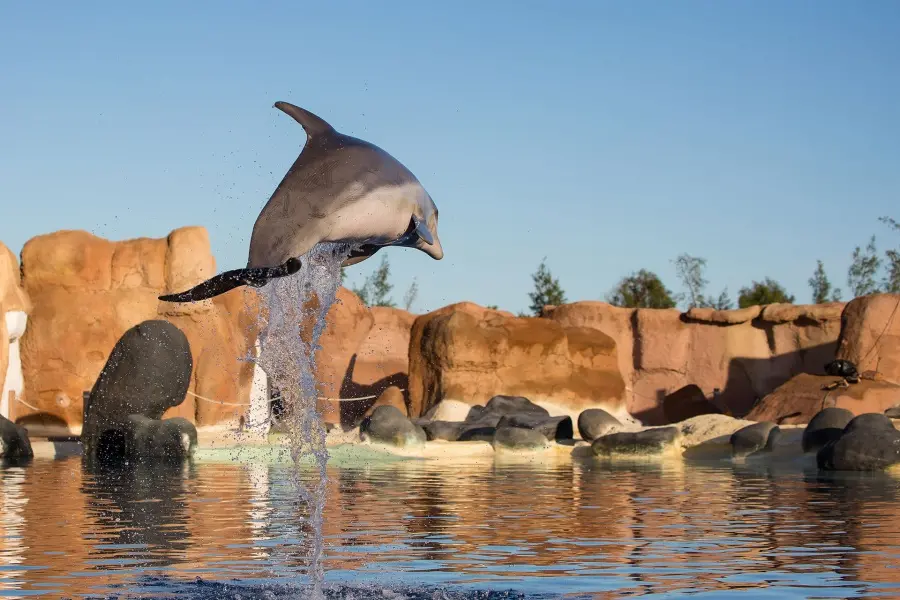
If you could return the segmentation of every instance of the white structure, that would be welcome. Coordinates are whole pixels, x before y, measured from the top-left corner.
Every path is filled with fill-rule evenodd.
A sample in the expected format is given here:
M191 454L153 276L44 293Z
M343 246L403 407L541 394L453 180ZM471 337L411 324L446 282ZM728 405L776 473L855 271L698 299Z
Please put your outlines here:
M4 313L8 332L9 354L9 362L3 385L2 394L0 398L0 415L8 418L10 414L10 395L11 391L17 399L24 394L24 381L19 346L19 341L25 331L27 323L27 314L23 311L11 311Z

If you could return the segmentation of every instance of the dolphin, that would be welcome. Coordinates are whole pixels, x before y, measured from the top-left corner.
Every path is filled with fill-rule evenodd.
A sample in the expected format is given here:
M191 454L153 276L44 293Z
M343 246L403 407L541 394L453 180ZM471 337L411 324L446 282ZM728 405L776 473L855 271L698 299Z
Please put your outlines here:
M395 158L374 144L338 132L324 120L309 111L281 100L273 105L291 117L302 126L307 136L303 149L258 216L252 230L247 267L219 274L187 291L158 297L169 302L194 302L216 296L243 285L262 288L270 279L292 275L301 268L300 258L320 242L348 243L353 248L341 266L347 266L361 262L385 246L399 246L419 249L438 261L444 256L438 233L438 210L433 200L415 176Z

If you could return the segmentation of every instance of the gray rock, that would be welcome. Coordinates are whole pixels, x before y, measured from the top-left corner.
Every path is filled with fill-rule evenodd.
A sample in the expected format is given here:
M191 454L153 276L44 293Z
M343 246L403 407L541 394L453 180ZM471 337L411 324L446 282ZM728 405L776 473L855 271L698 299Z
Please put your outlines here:
M512 396L498 395L491 398L485 406L483 411L501 416L515 414L519 414L531 413L547 417L551 416L547 410L533 403L525 397L517 396Z
M884 412L884 415L892 419L900 419L900 405L886 409Z
M672 447L681 434L678 428L669 426L656 428L635 432L622 432L605 435L594 440L591 447L593 453L598 456L608 456L614 454L649 455L659 454Z
M573 439L574 435L572 420L570 416L551 416L545 417L535 413L504 415L499 421L496 427L498 431L502 428L509 427L539 431L548 441Z
M594 408L585 410L579 414L577 424L579 432L583 440L590 442L599 437L608 434L614 427L621 427L621 422L609 413L601 409Z
M865 427L857 427L852 431L825 445L817 454L817 463L820 469L840 471L880 471L900 462L900 432L892 428L876 427L872 429Z
M843 435L859 430L869 430L882 429L894 431L896 430L891 419L883 414L875 413L864 413L853 418L843 430Z
M495 433L491 441L494 448L521 449L537 449L546 447L548 443L547 437L539 431L534 429L508 426L502 426L497 428Z
M775 423L769 422L758 422L741 429L732 434L730 441L733 456L741 457L750 455L754 453L761 452L771 451L781 434L781 430Z
M463 424L458 422L440 421L432 421L421 425L426 434L428 440L435 440L458 441Z
M100 449L113 455L124 456L129 416L138 415L158 421L165 411L182 403L188 389L193 366L190 346L184 333L172 323L162 320L147 320L127 330L117 342L84 404L83 426L81 436L85 457L93 459Z
M16 424L0 415L0 458L12 459L29 458L33 457L33 452L27 430L23 427Z
M127 421L126 455L131 459L137 462L152 460L182 461L190 457L196 449L198 440L196 428L186 419L179 417L160 420L151 419L140 415L130 415Z
M812 418L804 431L802 438L802 447L804 452L816 451L830 442L840 438L844 429L855 416L851 411L841 408L825 408L819 412Z
M360 426L360 433L363 438L367 438L384 443L402 447L424 444L427 439L426 433L423 428L414 424L399 410L395 406L383 405L376 408L371 415L365 418Z

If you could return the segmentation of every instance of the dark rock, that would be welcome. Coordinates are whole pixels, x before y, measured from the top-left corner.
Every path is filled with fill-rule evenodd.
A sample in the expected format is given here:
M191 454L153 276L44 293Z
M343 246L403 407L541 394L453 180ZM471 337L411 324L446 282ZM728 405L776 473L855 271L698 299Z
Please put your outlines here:
M843 435L859 430L873 430L877 429L896 430L891 419L883 414L875 413L864 413L853 418L842 431Z
M499 421L496 427L498 431L505 427L528 429L538 431L549 440L568 440L573 439L574 435L572 420L570 416L552 416L544 417L535 413L505 415Z
M758 422L741 429L732 434L730 441L733 456L746 456L758 452L771 451L781 434L781 430L775 423L769 422Z
M102 444L105 452L125 451L124 443L127 438L128 416L138 415L154 420L160 420L165 411L182 403L188 389L193 366L190 346L184 333L172 323L162 320L147 320L126 331L115 345L84 405L84 414L81 438L86 458L94 457Z
M900 419L900 405L886 409L884 412L884 415L892 419Z
M472 405L467 415L465 420L466 422L477 420L485 411L485 407L481 405Z
M579 414L577 424L579 432L583 440L590 442L597 438L610 432L612 428L621 426L620 421L607 412L601 409L594 408L585 410Z
M484 408L484 412L497 414L501 416L513 414L523 414L530 413L548 417L550 416L547 410L533 403L525 397L497 395L490 399Z
M496 427L488 426L482 427L475 427L463 429L460 434L457 440L461 442L472 441L492 442L496 431Z
M819 450L816 457L819 468L825 470L850 471L880 471L900 462L900 432L893 428L875 427L876 428L856 427L854 430L827 444Z
M852 362L841 359L837 359L826 364L824 368L827 375L858 380L859 374L856 366Z
M491 441L495 450L499 447L513 449L534 449L547 447L548 441L547 437L536 429L506 426L501 426L497 428Z
M697 385L689 384L665 396L663 400L663 412L668 423L677 423L687 419L706 414L722 414L721 410L708 400L703 392Z
M824 446L829 442L840 438L844 429L855 416L851 411L841 408L825 408L817 413L809 422L802 436L802 447L804 452L816 451Z
M360 426L360 432L361 436L370 438L375 441L403 447L406 446L423 444L427 438L426 434L422 427L415 425L399 410L395 407L387 405L377 407L368 417L363 420Z
M33 452L27 430L23 427L16 424L0 415L0 458L16 459L21 458L29 458L33 457Z
M154 460L182 461L192 455L197 445L197 431L193 424L184 418L178 417L160 420L151 419L140 415L131 415L128 419L126 446L126 455L135 461Z
M432 421L421 426L426 434L428 441L435 440L457 441L460 436L463 424L458 422L440 421Z
M680 430L676 427L659 427L636 432L622 432L605 435L594 440L591 447L594 454L600 456L607 456L613 454L626 454L639 455L660 454L672 446L680 436Z

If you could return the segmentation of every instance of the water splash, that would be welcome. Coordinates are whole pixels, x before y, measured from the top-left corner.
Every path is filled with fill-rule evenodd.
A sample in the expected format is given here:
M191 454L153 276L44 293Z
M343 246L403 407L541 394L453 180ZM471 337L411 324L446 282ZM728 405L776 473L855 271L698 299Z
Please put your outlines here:
M261 335L261 351L258 360L273 386L280 391L285 412L282 418L288 425L291 453L295 463L294 480L298 495L308 508L308 528L311 535L308 553L308 575L313 588L313 598L322 598L322 584L324 580L322 523L326 492L326 466L328 459L325 428L318 406L315 373L315 353L319 349L318 342L325 328L327 312L335 300L341 282L340 267L352 249L349 244L320 243L301 258L302 266L298 273L290 277L275 279L262 288L265 321ZM311 456L314 464L311 484L304 484L301 462L305 456Z

